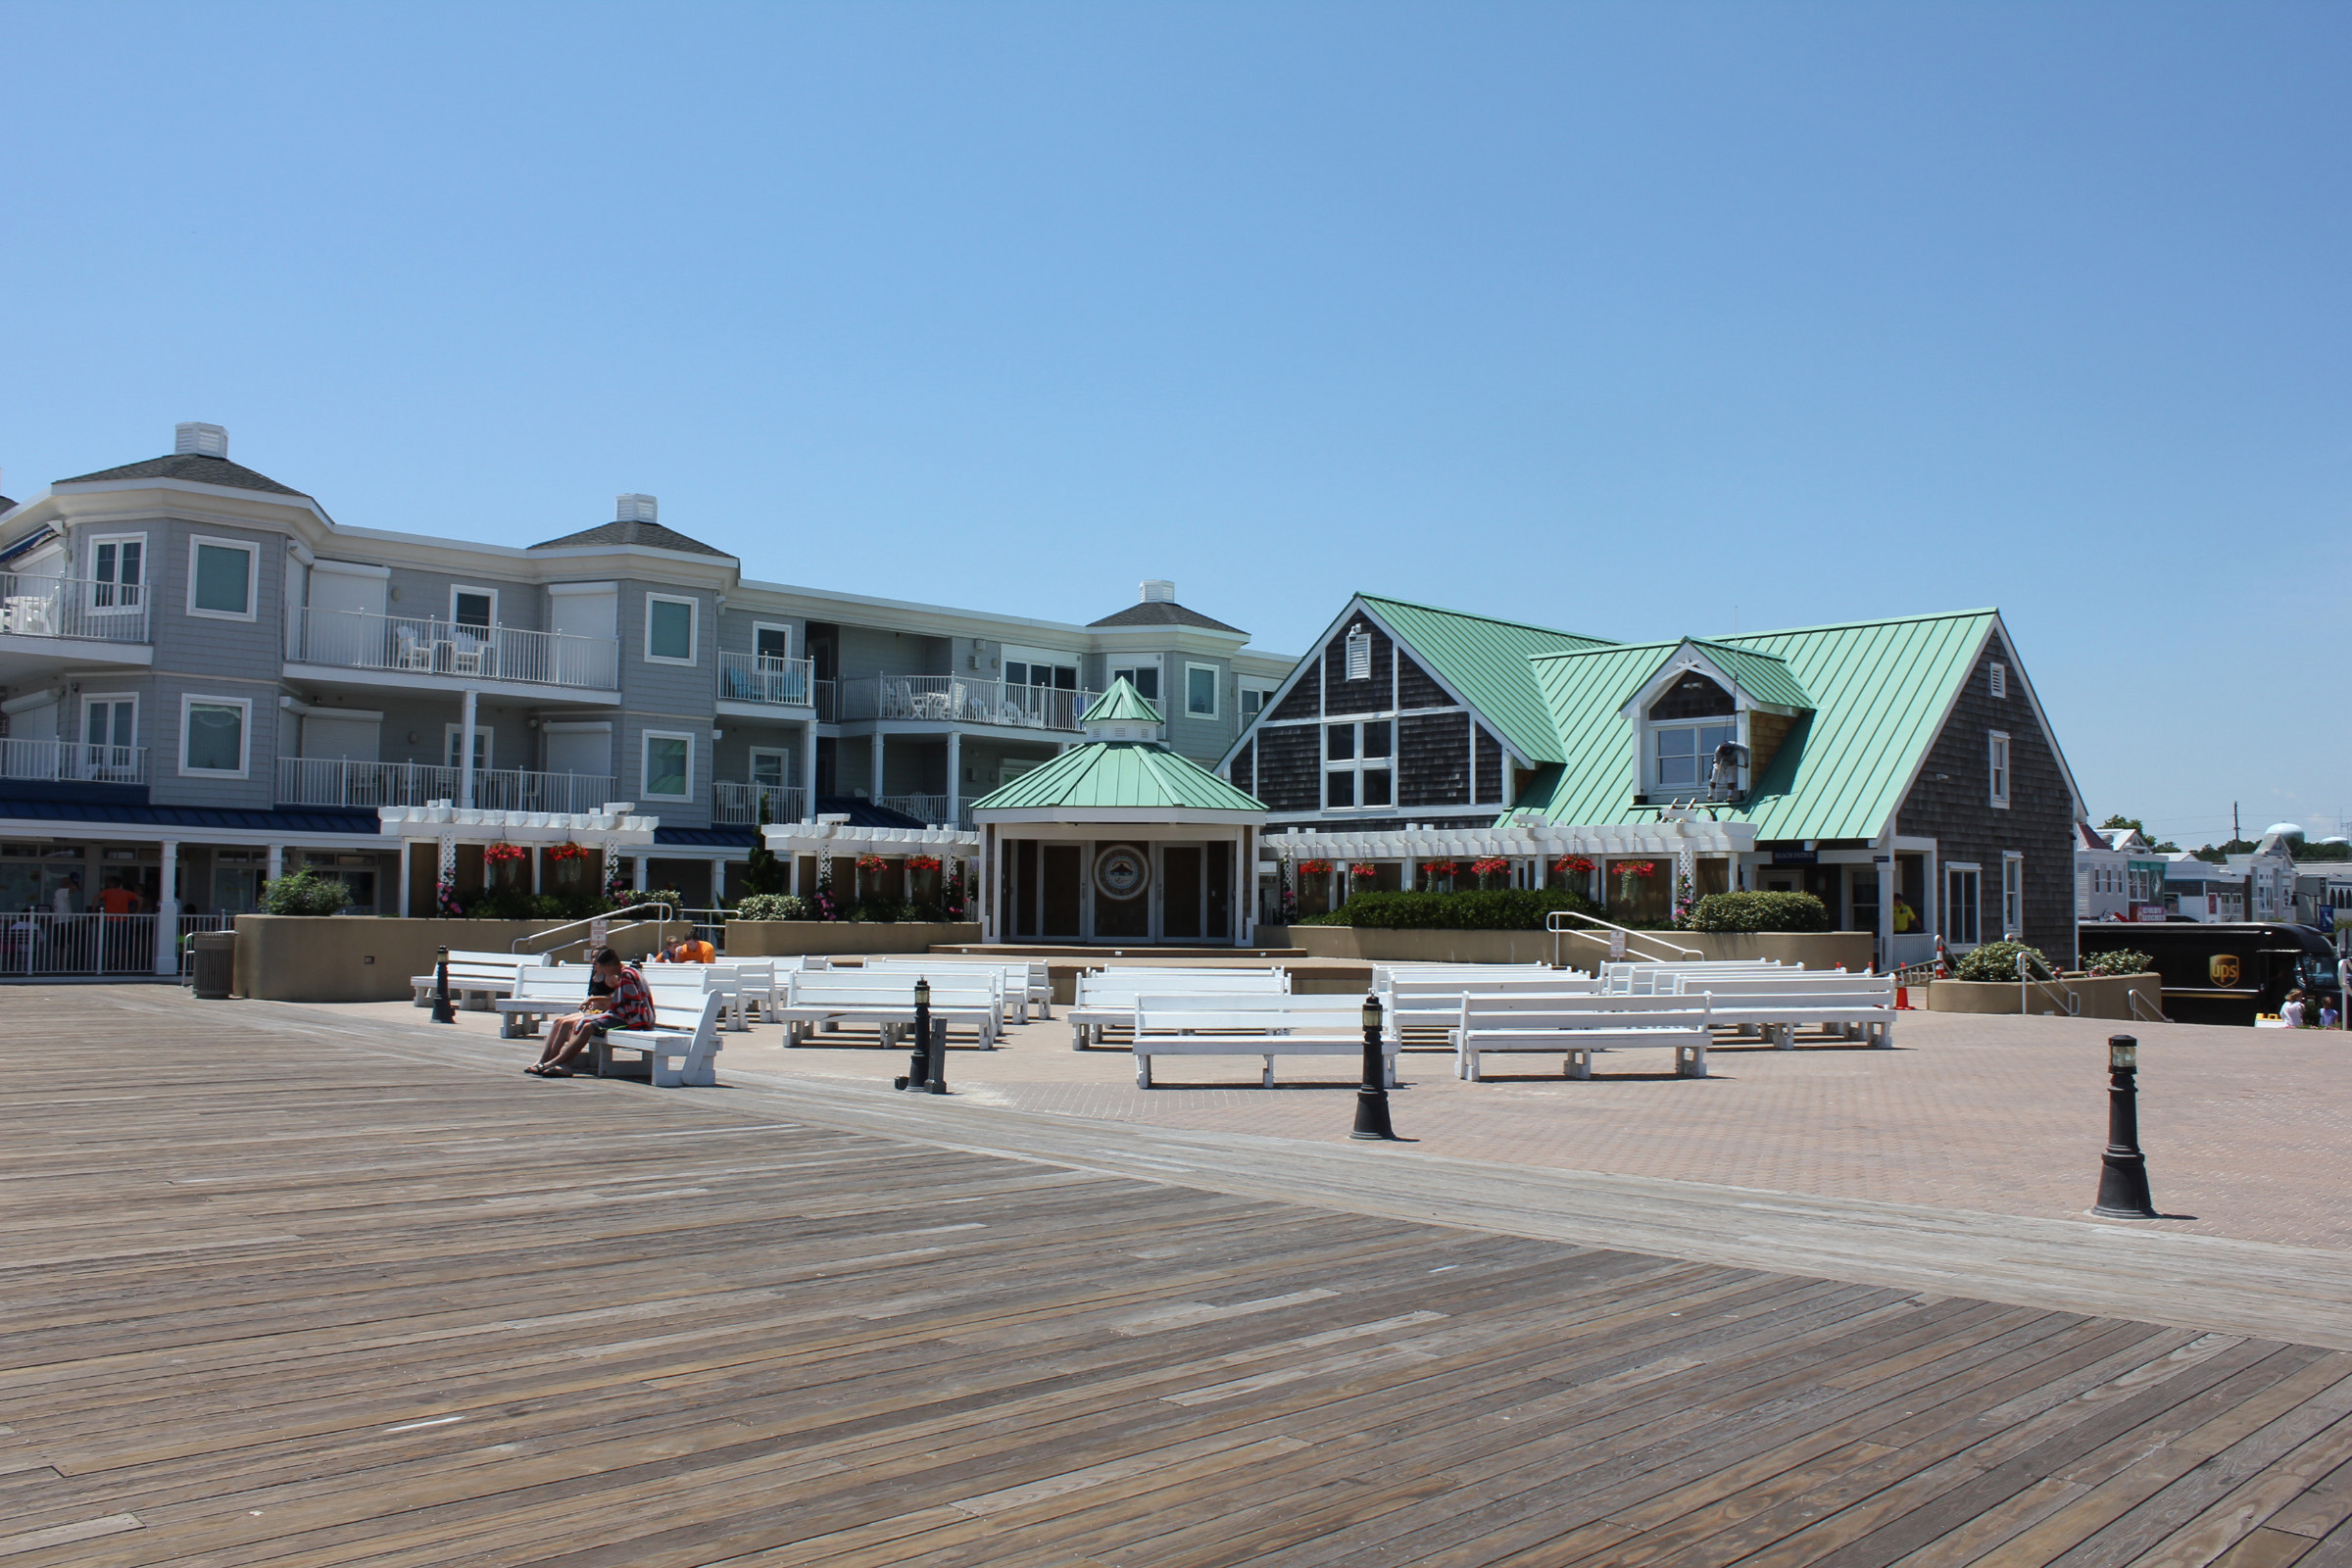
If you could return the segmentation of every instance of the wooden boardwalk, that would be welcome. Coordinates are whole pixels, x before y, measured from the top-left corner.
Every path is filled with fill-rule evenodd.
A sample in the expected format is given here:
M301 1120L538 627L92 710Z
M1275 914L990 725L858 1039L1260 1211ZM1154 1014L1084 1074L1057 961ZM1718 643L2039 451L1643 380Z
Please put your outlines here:
M772 1096L532 1080L305 1023L290 1009L187 1003L168 990L0 992L9 1088L0 1156L0 1568L57 1565L830 1564L2352 1564L2352 1351L1412 1223L796 1123Z

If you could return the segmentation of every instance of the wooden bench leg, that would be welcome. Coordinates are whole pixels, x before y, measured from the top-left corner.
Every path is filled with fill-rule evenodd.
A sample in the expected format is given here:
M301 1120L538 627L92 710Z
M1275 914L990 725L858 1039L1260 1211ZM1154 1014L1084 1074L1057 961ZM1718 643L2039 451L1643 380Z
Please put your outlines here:
M1262 1057L1261 1087L1270 1090L1275 1086L1274 1073L1274 1058L1270 1055Z
M1086 1052L1089 1048L1087 1026L1081 1023L1073 1023L1073 1039L1071 1049L1075 1052Z
M1795 1026L1791 1023L1784 1023L1772 1026L1772 1042L1775 1050L1788 1051L1795 1049L1794 1032Z
M1137 1088L1148 1090L1153 1087L1152 1076L1151 1057L1147 1054L1139 1053L1135 1057Z
M1563 1066L1563 1077L1589 1082L1592 1076L1592 1050L1588 1048L1572 1048L1566 1052Z
M1706 1049L1704 1045L1683 1045L1676 1047L1677 1068L1679 1075L1690 1078L1706 1078L1708 1074L1706 1062Z

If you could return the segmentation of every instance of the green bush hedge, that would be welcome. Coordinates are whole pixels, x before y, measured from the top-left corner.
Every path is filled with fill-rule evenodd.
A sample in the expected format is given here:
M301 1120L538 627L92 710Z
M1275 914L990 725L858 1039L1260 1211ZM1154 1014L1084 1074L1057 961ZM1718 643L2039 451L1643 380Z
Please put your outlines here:
M300 867L290 873L265 883L260 900L263 912L275 915L330 916L352 903L347 888L339 879L321 874L308 867Z
M2014 981L2018 979L2016 959L2020 953L2031 955L2037 963L2047 965L2047 959L2040 950L2015 942L1997 941L1982 945L1964 956L1954 968L1954 978L1965 981Z
M1782 891L1713 893L1699 900L1694 907L1689 929L1712 932L1821 932L1833 929L1830 914L1822 900L1810 893Z
M1550 911L1598 912L1589 901L1573 893L1557 890L1495 890L1449 893L1402 892L1354 893L1338 910L1298 922L1311 925L1334 925L1387 929L1542 930Z
M2085 973L2102 976L2137 974L2154 971L2154 960L2150 955L2127 950L2115 950L2089 955L2084 963Z
M732 912L732 918L748 921L793 921L813 919L813 913L802 899L788 894L752 894L741 899Z

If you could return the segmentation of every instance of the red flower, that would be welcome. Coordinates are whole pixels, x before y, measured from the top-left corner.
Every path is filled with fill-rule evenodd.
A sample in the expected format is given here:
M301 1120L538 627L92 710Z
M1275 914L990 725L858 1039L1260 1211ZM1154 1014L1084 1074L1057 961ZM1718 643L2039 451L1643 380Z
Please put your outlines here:
M858 870L868 872L881 872L887 868L887 862L879 855L868 853L858 858L855 863Z
M918 872L937 872L941 867L941 861L936 858L925 856L909 857L906 862L907 870Z
M1456 874L1458 867L1454 860L1423 861L1423 869L1431 875L1450 876Z
M498 843L484 847L483 856L484 863L495 864L525 859L528 853L523 847L508 843Z
M1654 875L1656 865L1650 861L1618 861L1612 868L1613 874L1623 878L1646 879Z
M1509 862L1506 858L1489 857L1473 861L1471 869L1473 873L1481 876L1501 873L1507 870Z
M1324 859L1310 859L1299 862L1298 869L1300 874L1317 875L1328 873L1332 868L1332 862Z
M1377 873L1377 869L1374 865L1366 863L1353 863L1351 867L1351 876L1368 879L1374 877Z
M551 847L546 853L550 859L559 862L565 862L589 858L593 853L588 847L572 842L566 842Z
M1564 874L1588 874L1594 869L1594 861L1582 856L1567 855L1552 862L1552 870Z

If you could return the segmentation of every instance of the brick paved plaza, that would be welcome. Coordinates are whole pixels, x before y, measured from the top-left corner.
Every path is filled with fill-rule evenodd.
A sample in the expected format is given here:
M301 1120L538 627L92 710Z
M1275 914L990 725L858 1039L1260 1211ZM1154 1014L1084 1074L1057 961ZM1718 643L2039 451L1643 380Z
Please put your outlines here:
M1396 1127L1423 1152L1506 1164L1672 1178L1790 1193L2053 1218L2081 1218L2094 1196L2106 1122L2105 1044L2112 1021L1913 1013L1903 1017L1892 1052L1830 1046L1716 1049L1707 1081L1674 1079L1664 1052L1601 1056L1591 1083L1542 1075L1533 1056L1480 1085L1458 1083L1444 1052L1408 1052L1392 1103ZM2175 1025L2139 1025L2142 1132L2158 1207L2173 1218L2144 1227L2322 1248L2351 1248L2352 1036ZM1284 1062L1277 1091L1255 1088L1255 1062L1236 1057L1161 1070L1171 1086L1139 1092L1123 1049L1074 1054L1060 1013L1011 1030L999 1052L952 1051L950 1075L958 1094L989 1104L1074 1117L1325 1142L1345 1141L1353 1104L1335 1063ZM881 1083L905 1069L906 1053L861 1047L783 1050L778 1027L725 1036L720 1075ZM420 1022L425 1015L402 1003L318 1010ZM464 1013L458 1028L494 1035L492 1014ZM513 1042L518 1067L536 1048Z

